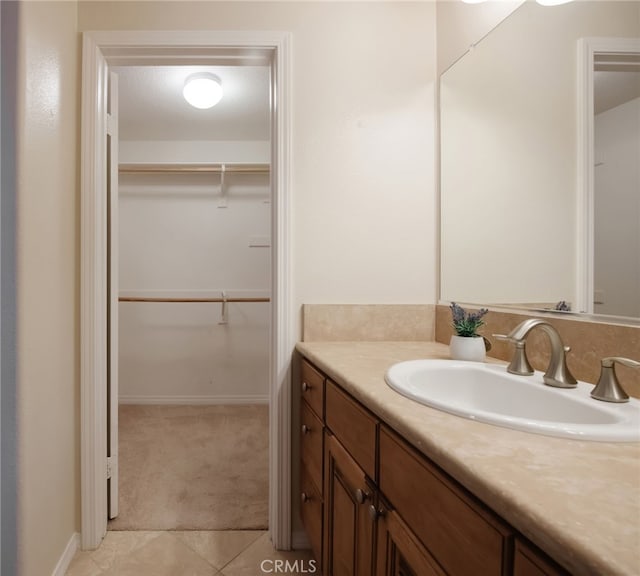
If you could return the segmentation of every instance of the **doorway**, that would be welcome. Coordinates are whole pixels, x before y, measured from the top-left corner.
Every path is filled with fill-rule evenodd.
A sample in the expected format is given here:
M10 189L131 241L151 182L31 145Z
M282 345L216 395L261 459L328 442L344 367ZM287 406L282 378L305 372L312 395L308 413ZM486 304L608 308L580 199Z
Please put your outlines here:
M636 38L599 37L581 39L579 43L578 76L578 213L578 258L577 279L578 310L624 317L634 316L639 304L636 287L640 282L640 261L637 257L637 247L640 240L640 225L637 196L637 176L634 172L638 148L637 133L637 113L640 94L640 41ZM623 132L617 133L618 127L623 127ZM615 222L615 230L611 228L611 222ZM607 154L612 161L607 165ZM627 136L620 135L626 130Z
M211 66L113 66L110 71L117 76L118 163L118 216L110 219L110 232L119 238L110 244L117 253L118 327L118 465L112 467L111 483L118 472L117 513L110 499L108 530L215 530L266 529L268 525L268 411L271 261L270 118L270 66L248 64ZM183 89L191 79L218 81L224 95L216 105L206 108L193 107L183 96Z
M106 293L106 211L103 193L105 177L103 134L105 130L104 78L111 66L208 65L267 64L271 76L271 227L272 231L271 266L271 326L269 360L269 531L274 547L287 550L291 543L290 506L290 385L289 364L295 340L291 324L288 206L289 172L289 120L288 101L289 39L286 33L162 32L134 32L85 32L83 51L82 174L82 280L81 331L82 335L81 390L82 548L89 549L97 547L106 532L107 471L106 444Z

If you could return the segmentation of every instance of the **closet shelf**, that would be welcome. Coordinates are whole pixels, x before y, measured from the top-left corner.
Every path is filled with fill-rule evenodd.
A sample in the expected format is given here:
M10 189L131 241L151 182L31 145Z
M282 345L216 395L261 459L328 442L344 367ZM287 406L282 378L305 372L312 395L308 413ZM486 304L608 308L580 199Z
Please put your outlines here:
M266 163L156 163L119 163L119 174L145 173L149 174L162 173L213 173L218 174L225 173L268 174L270 171L270 164Z
M236 302L240 303L255 302L270 302L270 298L262 298L240 297L233 298L212 297L199 298L159 297L119 297L119 302L151 302L174 303L232 303Z

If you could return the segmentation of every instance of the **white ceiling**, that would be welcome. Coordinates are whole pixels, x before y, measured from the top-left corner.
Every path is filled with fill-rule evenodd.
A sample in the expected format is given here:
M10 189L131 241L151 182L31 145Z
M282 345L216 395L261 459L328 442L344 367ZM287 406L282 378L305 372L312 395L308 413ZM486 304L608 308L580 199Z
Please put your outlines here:
M121 140L140 140L243 141L265 141L270 139L269 94L269 66L123 66L112 69L118 74L119 112L119 136ZM193 109L183 98L182 91L186 77L194 72L210 71L221 79L224 95L219 104L208 110Z

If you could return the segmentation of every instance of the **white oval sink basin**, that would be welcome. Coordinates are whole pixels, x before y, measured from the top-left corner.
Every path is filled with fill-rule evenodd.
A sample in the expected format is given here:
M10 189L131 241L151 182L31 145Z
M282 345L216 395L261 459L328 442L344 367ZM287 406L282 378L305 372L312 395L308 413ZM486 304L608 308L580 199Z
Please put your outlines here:
M569 389L554 388L543 384L541 371L531 376L519 376L508 373L505 365L437 359L425 359L401 362L392 366L385 376L386 383L398 392L418 402L443 411L470 419L534 433L585 440L621 442L626 441L640 441L640 401L632 398L626 403L611 403L599 401L589 397L593 386L579 381L577 388Z

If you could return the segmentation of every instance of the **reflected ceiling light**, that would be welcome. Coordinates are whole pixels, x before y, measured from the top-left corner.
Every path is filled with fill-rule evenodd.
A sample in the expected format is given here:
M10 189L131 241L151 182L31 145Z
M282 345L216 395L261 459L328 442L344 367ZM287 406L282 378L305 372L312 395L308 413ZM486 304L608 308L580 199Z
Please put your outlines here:
M218 77L213 74L206 72L189 75L186 80L183 91L183 95L186 101L195 108L206 109L213 107L222 99L223 93L221 81Z

